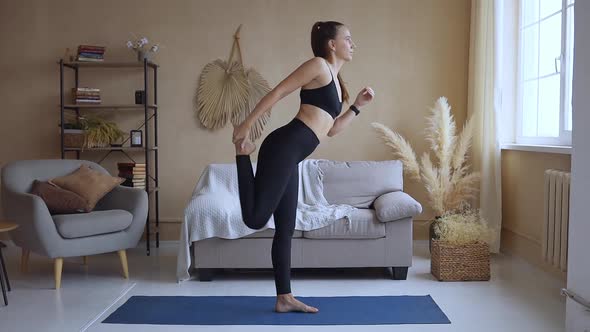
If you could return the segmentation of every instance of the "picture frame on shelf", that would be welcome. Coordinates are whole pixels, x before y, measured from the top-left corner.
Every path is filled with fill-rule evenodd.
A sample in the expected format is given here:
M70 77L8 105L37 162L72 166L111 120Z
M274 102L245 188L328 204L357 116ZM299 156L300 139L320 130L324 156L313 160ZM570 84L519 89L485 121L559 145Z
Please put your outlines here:
M135 91L135 104L140 105L146 104L145 103L145 91L143 90L139 90Z
M132 147L142 147L143 145L142 134L142 130L131 130L130 133L131 142L130 145Z

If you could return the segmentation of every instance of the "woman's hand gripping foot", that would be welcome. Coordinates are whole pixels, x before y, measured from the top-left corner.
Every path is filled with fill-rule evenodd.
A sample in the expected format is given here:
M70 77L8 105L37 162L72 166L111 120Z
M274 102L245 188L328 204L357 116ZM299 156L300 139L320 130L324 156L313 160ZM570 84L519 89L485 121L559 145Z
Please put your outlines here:
M236 155L248 155L255 151L256 145L248 139L250 132L250 127L245 123L240 124L242 125L236 126L234 124L234 131L232 137L232 142L234 143L236 151Z
M248 138L244 138L239 140L235 143L236 155L249 155L256 150L256 145L252 142L247 139Z

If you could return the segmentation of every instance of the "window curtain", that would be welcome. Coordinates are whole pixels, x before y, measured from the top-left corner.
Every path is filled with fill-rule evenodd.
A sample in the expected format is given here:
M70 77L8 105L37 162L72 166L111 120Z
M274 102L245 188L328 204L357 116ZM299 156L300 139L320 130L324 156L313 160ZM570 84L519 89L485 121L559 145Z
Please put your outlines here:
M490 247L490 251L495 253L499 252L502 215L501 204L501 155L498 128L499 113L501 106L500 90L501 74L500 70L501 52L501 34L495 30L501 28L500 15L502 8L502 0L472 0L471 10L469 59L468 98L468 117L472 117L474 121L474 131L472 151L473 168L481 173L479 200L479 206L482 215L496 232L495 240Z

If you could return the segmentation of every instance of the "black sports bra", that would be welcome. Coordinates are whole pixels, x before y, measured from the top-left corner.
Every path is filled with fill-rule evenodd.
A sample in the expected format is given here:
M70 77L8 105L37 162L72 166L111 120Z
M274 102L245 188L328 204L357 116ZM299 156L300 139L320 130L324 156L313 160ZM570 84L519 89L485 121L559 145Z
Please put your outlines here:
M300 94L301 104L309 104L320 108L335 118L340 114L342 107L342 103L339 98L332 71L329 69L332 76L332 81L328 84L319 88L309 89L301 89Z

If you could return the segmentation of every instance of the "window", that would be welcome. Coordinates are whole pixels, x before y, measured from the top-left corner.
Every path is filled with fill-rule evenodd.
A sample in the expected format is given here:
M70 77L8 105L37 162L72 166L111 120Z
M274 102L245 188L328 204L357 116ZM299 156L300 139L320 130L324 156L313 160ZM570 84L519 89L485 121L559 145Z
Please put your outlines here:
M574 0L520 0L519 31L519 44L518 97L516 137L516 143L525 144L571 145L572 117L571 95L573 59Z

